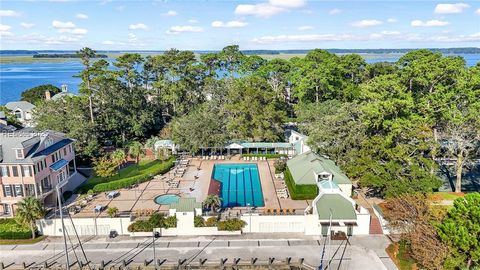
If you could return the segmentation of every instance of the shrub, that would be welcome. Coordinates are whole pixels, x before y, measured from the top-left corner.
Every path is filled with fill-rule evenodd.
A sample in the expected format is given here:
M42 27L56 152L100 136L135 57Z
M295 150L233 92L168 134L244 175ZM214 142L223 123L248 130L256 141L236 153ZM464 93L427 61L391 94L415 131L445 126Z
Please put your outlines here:
M164 214L155 213L150 216L148 220L138 220L129 225L128 230L130 232L151 232L156 228L171 228L176 227L177 220L175 216L171 216L167 217L166 218Z
M218 225L218 221L217 217L210 217L206 220L205 225L207 227L216 227Z
M242 154L241 157L266 157L268 159L272 159L284 157L285 157L289 156L285 154Z
M286 161L281 159L279 159L275 161L274 164L275 169L275 173L280 173L285 171L286 167Z
M107 214L112 218L117 216L119 211L120 210L116 207L109 207L107 210Z
M0 219L0 239L28 239L32 238L32 233L30 229L26 226L20 224L15 221L15 219L9 218L5 219Z
M310 200L315 198L318 194L318 187L315 185L296 185L288 168L289 167L287 167L284 173L285 182L288 188L289 192L290 195L293 200Z
M242 220L237 218L232 218L234 219L229 219L224 221L220 221L217 226L219 231L237 231L242 229L246 224L246 222Z
M195 216L194 219L194 226L197 227L204 227L205 225L205 221L202 216Z
M164 228L172 228L176 227L177 224L177 220L175 216L170 216L164 219Z

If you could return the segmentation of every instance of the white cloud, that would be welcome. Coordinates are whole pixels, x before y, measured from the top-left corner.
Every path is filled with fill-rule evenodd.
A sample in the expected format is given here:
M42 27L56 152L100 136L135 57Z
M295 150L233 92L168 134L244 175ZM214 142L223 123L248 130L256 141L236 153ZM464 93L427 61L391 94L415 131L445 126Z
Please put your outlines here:
M11 26L2 24L0 24L0 33L4 34L5 33L9 32L11 28Z
M269 1L270 5L279 7L290 8L298 8L304 6L305 2L304 0L271 0Z
M435 20L421 21L423 20L414 20L412 21L411 22L411 26L416 27L436 27L449 25L449 22L445 21Z
M253 16L267 18L280 13L288 11L289 9L293 9L303 7L305 4L305 0L271 0L267 3L253 4L243 4L237 5L234 11L235 15L251 15Z
M23 28L27 28L28 29L33 27L34 26L36 25L32 23L21 22L23 23L20 23L20 24Z
M57 29L72 29L76 27L74 23L70 22L63 22L55 20L53 21L52 22L52 26Z
M398 20L394 18L388 18L387 21L389 23L394 23L398 22Z
M165 32L168 34L178 34L186 32L193 32L195 33L204 31L203 28L195 26L191 26L187 25L183 26L177 25L179 26L173 26L168 30Z
M107 45L114 45L115 43L115 42L108 40L106 40L102 42L102 44Z
M331 15L334 15L339 13L342 11L340 9L336 8L332 9L329 11L330 16Z
M244 27L249 24L248 23L240 21L230 21L226 22L218 21L213 21L211 24L212 27L219 28L237 28Z
M76 14L76 18L81 19L88 19L88 15L80 13L78 14Z
M20 16L20 13L13 10L0 10L0 17L15 17Z
M454 4L437 4L434 10L434 13L439 14L450 14L461 13L466 9L470 7L470 5L463 3L456 3Z
M476 10L475 13L479 15L480 15L480 8Z
M311 30L315 28L314 27L309 25L306 25L298 27L298 30L301 31Z
M190 23L198 23L198 20L194 19L191 19L186 22Z
M83 35L87 34L88 31L86 29L82 28L77 28L75 24L69 21L68 22L64 22L55 20L53 21L52 22L52 26L60 33L69 33L75 35Z
M383 24L383 22L378 20L370 19L372 20L364 20L353 22L351 25L354 27L360 27L360 28L376 26Z
M169 10L168 12L161 14L164 16L175 16L179 14L177 12L173 10Z
M148 26L142 23L136 23L138 24L133 24L129 25L129 30L147 30L148 28Z
M273 6L269 4L257 4L253 5L247 4L241 4L236 7L235 12L234 10L235 15L254 15L252 16L267 18L285 11L287 10L284 8Z

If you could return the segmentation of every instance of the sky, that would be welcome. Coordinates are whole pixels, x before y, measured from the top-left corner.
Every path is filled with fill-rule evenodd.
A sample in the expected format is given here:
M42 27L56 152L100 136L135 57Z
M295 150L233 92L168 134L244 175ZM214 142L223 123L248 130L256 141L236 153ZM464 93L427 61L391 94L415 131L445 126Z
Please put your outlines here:
M241 49L300 49L323 48L359 49L370 48L421 48L480 47L480 1L449 2L404 0L400 1L343 1L273 0L251 1L244 0L232 1L174 1L158 0L140 1L100 0L0 0L0 50L20 49L41 50L76 50L85 46L98 50L164 50L172 48L183 50L218 50L230 44L239 44Z

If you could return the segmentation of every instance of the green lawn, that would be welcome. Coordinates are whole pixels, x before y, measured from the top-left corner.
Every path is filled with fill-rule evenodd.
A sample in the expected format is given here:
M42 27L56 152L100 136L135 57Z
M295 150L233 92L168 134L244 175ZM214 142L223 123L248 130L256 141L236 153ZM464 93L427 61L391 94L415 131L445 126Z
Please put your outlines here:
M127 187L136 183L141 183L149 180L153 178L153 176L167 172L174 165L175 157L172 157L166 161L152 160L141 160L138 165L132 165L120 170L120 172L113 176L109 177L103 177L95 176L87 180L79 189L79 193L85 193L89 190L93 190L95 192L103 192Z
M289 193L291 198L294 200L309 200L313 199L317 196L318 192L318 187L315 185L297 185L295 184L290 172L288 168L287 168L284 173L285 182L288 188Z
M415 261L414 259L410 257L408 250L409 249L407 245L403 242L398 242L400 243L394 243L388 246L386 250L386 251L400 270L409 270L414 269ZM419 269L417 268L415 267L415 269Z
M31 238L32 234L30 228L27 226L21 225L16 222L15 219L11 218L7 218L5 219L0 219L0 239L11 239L15 240L22 239L27 239Z

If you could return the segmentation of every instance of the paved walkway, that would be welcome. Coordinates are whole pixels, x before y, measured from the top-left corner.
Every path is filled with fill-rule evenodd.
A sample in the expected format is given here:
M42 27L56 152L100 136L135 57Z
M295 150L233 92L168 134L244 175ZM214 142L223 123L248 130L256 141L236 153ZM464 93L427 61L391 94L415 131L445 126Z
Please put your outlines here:
M217 264L222 258L227 259L227 263L233 263L234 259L238 259L242 262L250 262L252 258L256 258L258 262L266 262L272 257L276 263L284 262L287 257L291 257L293 262L298 262L301 258L305 259L305 263L314 266L320 265L322 255L325 246L324 259L324 264L330 263L332 269L360 269L396 269L386 253L385 248L389 242L384 236L354 236L348 241L332 241L325 243L325 238L297 235L288 237L284 234L273 235L251 234L247 236L227 237L161 238L157 239L155 244L156 258L161 260L165 266L177 264L179 259L186 264L198 264L200 259ZM121 238L116 239L92 238L82 240L86 256L90 262L98 265L103 260L109 266L121 266L124 262L133 266L141 264L146 260L150 262L153 258L153 251L152 238ZM46 262L49 267L65 265L65 258L63 250L63 244L60 238L51 239L32 245L16 245L0 246L0 259L8 269L20 268L23 262L30 267L42 267ZM72 238L77 256L84 262L86 261L76 243ZM74 252L70 248L69 255L71 263L76 261Z

